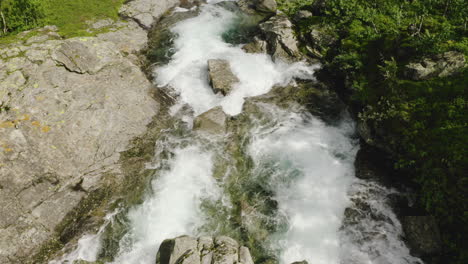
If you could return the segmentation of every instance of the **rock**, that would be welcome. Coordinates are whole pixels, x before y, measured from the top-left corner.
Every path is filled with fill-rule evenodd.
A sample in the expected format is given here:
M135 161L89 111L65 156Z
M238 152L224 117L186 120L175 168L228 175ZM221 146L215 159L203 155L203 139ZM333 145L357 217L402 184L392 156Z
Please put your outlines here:
M196 130L203 131L214 134L225 134L227 127L227 116L224 112L221 106L213 108L208 111L203 113L195 118L194 123L194 129Z
M277 9L277 4L275 0L256 0L255 5L255 9L260 12L269 13L276 13Z
M309 263L305 260L301 261L297 261L290 264L307 264Z
M197 264L201 263L210 264L234 264L238 263L247 264L254 264L248 248L239 246L238 242L231 238L230 237L222 236L214 238L208 237L202 237L198 239L186 236L182 236L172 239L168 239L163 242L160 247L157 254L156 261L157 264Z
M213 264L234 264L238 263L239 259L239 246L237 242L233 239L229 237L225 236L215 237L214 244L215 246L213 258Z
M135 52L141 50L146 41L146 33L134 22L120 24L117 30L104 36L58 40L43 37L56 29L37 29L37 40L26 46L22 41L0 48L0 57L9 56L0 65L0 161L0 202L0 214L6 217L0 217L0 263L24 263L38 252L41 246L49 240L57 237L56 230L59 225L67 231L69 225L75 225L74 219L69 219L70 212L111 184L121 184L123 172L120 153L130 148L133 139L145 133L147 126L158 112L159 105L150 94L152 84L133 59L129 58L125 51ZM97 198L94 203L103 202Z
M166 11L175 6L179 3L179 0L160 0L156 1L152 0L133 0L135 1L130 1L126 4L120 9L120 14L123 16L128 17L133 19L145 29L149 29L153 23L159 19Z
M257 36L255 36L253 41L243 46L242 49L248 53L267 53L267 43L266 41L261 39Z
M240 80L232 73L232 72L228 61L219 59L209 59L208 62L208 70L210 82L214 92L217 93L219 92L226 96L232 89L232 86Z
M307 10L300 10L295 13L293 18L294 22L298 23L299 22L306 19L311 17L313 16L312 12L311 12Z
M198 243L197 239L187 236L182 236L174 239L167 239L161 244L157 254L156 264L200 264L200 252L198 249Z
M289 61L295 61L301 59L302 57L297 45L298 43L293 30L291 21L284 15L278 15L271 18L264 23L260 24L260 28L265 37L266 42L268 43L267 51L273 58L275 60L279 58Z
M254 263L249 250L247 247L242 246L242 247L239 248L239 263L244 264L254 264Z
M106 66L116 63L120 61L120 54L115 47L115 46L107 42L103 42L93 38L83 38L79 39L66 40L61 44L60 48L53 53L52 58L58 63L66 67L70 71L81 73L95 74Z
M405 66L404 75L408 78L414 80L424 80L429 79L433 77L444 77L452 75L458 72L465 67L466 63L464 54L459 52L453 51L449 51L431 58L425 58L418 62L412 62Z
M442 247L442 243L439 229L434 217L430 216L404 216L402 220L402 224L404 231L406 239L413 254L417 256L424 257L433 256L440 253Z
M326 26L320 25L312 25L310 31L310 32L305 38L307 45L307 47L312 55L318 58L322 58L330 46L334 45L337 40L337 38L333 35L333 31Z

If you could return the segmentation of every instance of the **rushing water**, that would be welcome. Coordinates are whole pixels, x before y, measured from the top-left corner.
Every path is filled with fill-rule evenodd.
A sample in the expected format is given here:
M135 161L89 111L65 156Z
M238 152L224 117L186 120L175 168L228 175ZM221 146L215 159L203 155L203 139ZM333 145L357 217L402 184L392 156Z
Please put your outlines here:
M258 104L260 117L251 117L250 131L244 136L250 140L244 154L254 162L249 177L268 177L264 187L271 191L271 198L277 205L275 216L279 227L269 234L264 246L274 252L281 264L288 264L295 261L306 260L314 264L363 263L419 263L418 259L411 257L400 237L402 233L400 224L385 202L385 194L391 191L373 183L363 182L355 178L353 164L358 145L353 139L354 127L352 121L345 118L338 125L330 126L300 109L286 110L270 104ZM175 114L184 105L190 106L196 116L218 105L222 106L225 112L234 116L240 114L246 97L264 94L270 91L274 85L286 85L296 78L313 79L314 67L303 62L290 64L279 61L275 62L266 54L247 54L238 46L223 42L222 34L235 22L236 14L219 6L209 4L202 5L200 15L175 24L172 30L177 36L174 42L175 53L169 63L154 69L156 84L170 90L178 99L172 110L175 118L181 118ZM197 236L203 233L217 234L218 229L209 230L208 219L213 219L213 212L209 212L202 207L205 202L219 203L225 209L233 206L228 190L226 177L214 177L215 163L228 159L219 158L227 155L220 146L226 143L227 139L211 137L188 130L181 134L173 135L158 143L157 150L172 153L166 156L155 154L159 161L151 190L142 204L127 210L128 230L119 243L119 249L113 263L130 264L153 264L159 244L165 239L185 234ZM227 97L212 93L207 76L207 59L223 59L228 60L234 73L240 80ZM100 238L104 225L98 234L87 235L80 239L75 250L62 258L50 263L67 263L77 259L96 261L101 245ZM344 210L353 205L350 199L358 197L371 204L372 210L384 217L376 218L362 216L361 221L343 226ZM111 224L113 215L109 215L106 225ZM374 234L375 239L367 239L366 234ZM190 115L184 122L191 123Z

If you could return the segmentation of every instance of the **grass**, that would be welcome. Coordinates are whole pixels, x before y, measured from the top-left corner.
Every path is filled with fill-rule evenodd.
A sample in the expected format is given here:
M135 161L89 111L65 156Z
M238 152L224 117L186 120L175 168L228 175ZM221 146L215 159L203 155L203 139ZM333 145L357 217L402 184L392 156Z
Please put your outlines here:
M104 19L109 19L116 20L120 17L118 13L125 0L42 0L37 2L38 6L36 10L38 14L39 19L36 23L38 27L49 25L56 25L59 29L59 34L66 38L81 36L93 36L100 32L99 30L92 33L88 32L89 22ZM0 36L0 45L14 43L19 39L18 32L13 32L5 36ZM32 28L25 27L23 30Z
M125 0L45 0L41 3L44 14L44 17L42 23L46 25L56 25L59 29L59 34L65 37L73 37L78 36L89 35L91 34L85 30L90 26L86 23L90 21L109 18L114 20L118 19L118 13L119 9Z

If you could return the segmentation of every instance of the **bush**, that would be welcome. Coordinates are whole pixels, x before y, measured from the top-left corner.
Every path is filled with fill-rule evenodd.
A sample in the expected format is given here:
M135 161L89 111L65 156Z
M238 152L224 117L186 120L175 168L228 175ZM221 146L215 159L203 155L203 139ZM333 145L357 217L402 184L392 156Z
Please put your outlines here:
M40 11L40 6L37 0L0 0L0 28L1 32L0 35L4 35L18 32L22 31L38 26L43 15Z

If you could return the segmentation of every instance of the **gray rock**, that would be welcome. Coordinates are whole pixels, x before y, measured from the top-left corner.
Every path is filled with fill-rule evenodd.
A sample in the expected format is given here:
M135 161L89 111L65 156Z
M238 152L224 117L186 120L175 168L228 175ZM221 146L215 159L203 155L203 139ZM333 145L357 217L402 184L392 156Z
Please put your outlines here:
M242 246L242 247L239 248L239 263L246 264L254 264L253 260L251 256L250 251L247 247Z
M434 77L444 77L452 75L463 69L466 65L465 57L463 53L458 52L454 51L450 51L436 56L432 58L425 58L418 62L412 62L405 66L405 70L404 73L407 78L414 80L425 80Z
M214 92L217 93L219 92L226 96L232 89L232 86L240 80L232 73L232 72L228 61L219 59L209 59L208 62L208 67L209 79Z
M253 41L243 46L242 49L248 53L267 53L267 43L266 41L261 39L257 36L255 36Z
M314 56L318 58L322 58L327 49L337 41L337 38L333 34L331 29L327 28L327 26L317 25L312 25L310 32L305 38L307 43L307 47L310 53Z
M298 10L294 15L293 19L295 22L299 22L305 19L309 18L313 16L312 12L311 12L307 10Z
M110 64L119 62L121 58L120 54L112 43L99 41L95 38L82 38L67 40L60 46L60 48L53 53L52 58L58 63L63 65L70 71L81 73L95 74L106 66L110 65Z
M255 5L255 9L258 11L266 13L276 13L277 9L277 4L275 0L256 0Z
M66 40L47 40L43 42L35 42L27 46L16 43L0 50L0 57L6 52L17 56L1 62L0 68L0 105L9 107L10 111L0 111L0 201L4 202L0 206L0 243L0 263L20 263L37 253L41 245L53 237L56 227L61 224L69 213L91 194L109 184L109 179L103 180L107 174L117 175L111 179L119 184L121 171L120 152L127 150L135 137L142 135L158 110L158 103L150 96L151 83L134 61L126 56L125 50L138 52L146 42L145 32L132 21L106 37L73 38ZM119 34L127 39L140 39L135 42L118 40ZM51 31L39 29L37 37Z
M173 239L167 239L161 244L157 254L156 263L159 264L200 264L200 252L198 249L198 243L197 239L187 236L183 236Z
M268 52L273 58L275 60L279 58L289 61L295 61L302 58L302 56L298 48L298 41L296 38L293 30L291 21L284 15L278 15L271 18L267 21L259 25L265 37L268 44Z
M235 264L239 262L239 246L238 242L231 238L226 236L215 237L214 243L215 247L213 259L213 264Z
M221 106L218 106L207 111L196 117L194 121L194 129L197 130L206 132L214 134L225 134L227 127L227 116L224 112Z
M254 264L248 248L239 246L238 242L231 238L230 237L222 236L214 238L208 237L201 237L198 239L187 236L183 236L172 239L168 239L163 242L160 247L157 254L156 261L157 264L177 264L181 263L188 264L197 264L201 263L210 264L234 264L238 263L247 264Z
M404 231L406 239L413 254L421 257L434 255L440 252L442 247L442 243L440 235L440 232L434 217L430 216L405 216L402 220L402 224Z
M179 0L160 0L156 1L152 0L135 0L127 3L120 9L120 13L124 16L132 18L144 28L149 29L153 23L159 19L166 11L175 6L179 3Z

